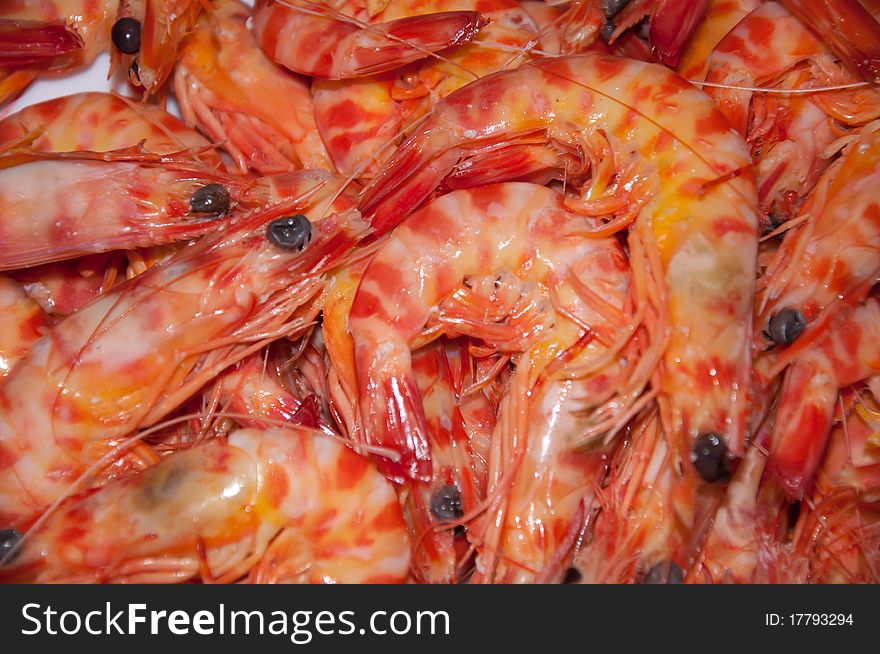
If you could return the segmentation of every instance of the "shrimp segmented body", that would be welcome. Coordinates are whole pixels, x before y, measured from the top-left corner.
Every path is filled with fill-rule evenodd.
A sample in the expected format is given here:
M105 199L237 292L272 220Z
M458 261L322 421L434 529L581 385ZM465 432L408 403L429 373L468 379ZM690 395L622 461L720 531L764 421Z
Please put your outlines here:
M180 119L156 106L129 100L111 93L85 92L52 99L26 107L0 121L0 148L27 139L28 149L39 152L63 152L82 151L105 152L140 146L147 152L161 155L190 150L198 153L193 157L205 165L215 168L221 168L220 156L212 149L208 149L209 143L202 135L186 126Z
M296 313L321 291L321 273L341 262L368 228L343 196L333 205L341 210L311 224L311 242L301 251L271 237L270 222L303 210L324 211L338 189L326 173L290 173L299 176L299 193L289 186L291 200L238 218L225 230L217 232L104 294L60 323L30 349L0 389L0 514L8 523L52 502L108 451L107 443L162 419L223 370L281 336L301 333L314 317Z
M396 481L430 482L434 477L430 429L412 369L411 348L441 334L466 335L484 342L488 348L519 356L516 376L499 410L489 463L488 495L497 494L489 517L473 529L480 579L532 580L562 574L561 559L572 545L584 494L591 490L595 472L593 455L573 452L584 429L594 425L604 406L608 412L622 411L613 401L621 398L629 370L607 351L625 329L629 286L622 250L615 239L593 239L582 236L590 221L567 210L557 192L535 184L509 183L456 191L439 198L401 224L366 267L349 316L356 365L361 423L368 442L398 450L400 461L383 461L380 468ZM576 364L593 367L576 374ZM589 279L591 294L582 290Z
M402 127L427 113L436 101L477 78L504 68L514 67L528 58L527 48L538 38L538 28L529 14L515 0L444 0L420 2L394 2L385 7L382 15L389 20L446 11L478 10L487 22L473 40L443 51L441 59L428 58L387 74L348 81L314 80L312 89L316 119L322 136L340 172L350 174L371 159L381 164L393 151L388 142L399 135Z
M263 430L247 429L171 455L150 469L66 501L26 537L18 554L0 572L5 580L36 582L182 582L192 579L292 583L399 583L406 579L409 563L409 540L394 490L367 460L338 442L302 428Z
M399 67L427 56L431 53L466 42L473 38L483 23L479 13L472 11L454 11L411 16L384 22L379 17L366 14L365 2L344 3L343 9L333 9L328 3L303 0L258 0L254 14L254 31L261 48L274 61L296 72L331 79L342 79L374 74Z
M174 89L183 114L190 126L198 126L226 149L243 173L250 168L267 173L303 168L332 170L332 165L317 130L308 83L303 79L273 64L260 50L245 25L251 11L239 2L222 2L209 17L202 17L195 29L182 43L174 75Z
M789 231L762 279L756 314L756 332L760 333L768 327L771 318L786 308L798 310L809 329L797 341L797 348L806 347L811 333L818 336L824 333L821 323L831 317L832 310L844 302L856 302L865 296L880 270L880 209L875 190L880 177L880 123L875 122L865 126L840 157L823 175L801 209L799 215L803 224Z
M880 320L880 302L871 297L867 302L852 309L846 307L836 312L827 332L798 355L786 372L777 410L776 428L770 454L769 467L792 497L800 500L812 484L829 436L836 407L839 389L854 384L880 372L880 357L876 350Z
M710 431L723 434L730 451L740 455L744 447L751 308L758 237L755 188L747 148L707 96L667 69L654 65L602 55L585 55L527 63L518 69L489 75L444 98L365 190L360 206L379 234L400 220L445 182L476 177L480 182L516 178L536 171L532 159L523 167L517 140L527 137L550 150L557 135L569 137L559 145L562 152L601 133L611 153L598 156L619 171L633 165L647 185L633 184L626 200L636 224L643 226L656 253L655 272L666 287L670 331L664 355L661 401L666 404L669 429L686 449L699 434Z

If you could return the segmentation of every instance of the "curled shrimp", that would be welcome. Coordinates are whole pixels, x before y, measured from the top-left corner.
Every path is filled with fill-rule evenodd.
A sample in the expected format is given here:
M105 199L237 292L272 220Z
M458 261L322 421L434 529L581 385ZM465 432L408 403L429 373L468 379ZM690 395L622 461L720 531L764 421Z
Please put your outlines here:
M440 335L466 335L485 342L487 348L516 356L517 370L500 408L490 452L487 496L495 498L485 521L468 529L478 553L476 580L533 580L561 575L561 560L572 545L584 494L594 486L594 456L573 451L586 428L603 430L628 410L642 389L630 380L631 369L615 356L628 347L629 280L624 255L616 240L585 238L591 221L566 210L557 191L533 184L509 183L456 191L439 198L401 224L366 266L348 320L354 345L361 423L367 442L399 451L400 461L383 460L379 468L396 481L430 482L436 478L427 418L412 369L411 349Z
M866 296L880 269L880 255L877 248L880 237L880 205L877 201L875 189L880 177L880 123L874 122L864 127L845 149L842 155L823 175L801 209L798 218L800 225L789 230L762 279L755 313L756 347L763 349L769 343L759 334L768 333L771 320L784 310L796 311L808 329L797 338L791 356L808 346L813 334L817 337L825 334L824 322L829 321L841 303L855 303ZM791 358L784 355L776 368L777 373Z
M194 158L206 165L215 168L221 168L220 157L201 134L187 127L180 119L156 106L132 101L112 93L84 92L52 99L26 107L0 121L0 148L26 140L28 149L39 152L61 152L84 151L104 152L140 146L146 151L155 154L171 154L187 150L195 152Z
M308 85L305 80L280 68L266 58L245 25L251 11L239 2L227 1L216 6L211 16L203 16L192 33L181 44L174 75L175 94L187 123L200 128L229 151L242 173L250 168L267 173L305 168L333 169L317 129Z
M141 426L154 424L191 397L219 372L281 336L302 333L315 318L308 302L322 291L321 273L340 263L368 228L342 195L333 206L340 211L312 223L310 239L290 244L269 230L270 221L282 219L285 226L291 212L313 209L319 214L327 209L339 187L324 172L287 174L299 178L298 186L291 181L285 203L239 217L224 230L216 232L110 291L59 323L29 350L0 388L0 501L0 512L6 524L43 507L57 498L109 449L108 443L123 438Z
M762 208L780 222L792 217L803 197L809 192L828 163L829 150L840 136L840 124L860 126L880 116L880 95L835 61L827 47L780 4L768 1L743 18L718 44L709 58L706 80L710 85L706 90L735 128L746 137L752 147ZM810 88L827 89L807 94ZM785 95L784 90L794 90L795 94ZM757 88L776 92L755 92ZM841 86L840 91L828 91Z
M427 113L436 101L477 78L508 67L514 67L529 57L527 48L538 37L537 25L519 3L512 0L436 0L432 2L395 2L386 7L382 15L389 20L453 10L461 11L478 9L487 23L471 41L443 51L442 58L428 58L387 74L349 81L315 80L312 86L316 120L321 134L339 170L346 174L359 172L365 163L381 164L393 151L390 141L396 140L405 124L414 122Z
M630 224L643 233L651 270L664 297L659 342L664 354L658 388L667 428L687 460L693 440L706 432L720 433L733 455L743 454L745 439L746 399L757 244L756 195L747 148L707 96L664 67L602 55L586 55L528 63L515 70L489 75L444 98L365 190L360 206L379 234L392 226L444 184L468 185L521 177L547 170L547 158L523 157L523 148L539 148L572 177L591 160L595 178L584 193L584 211L607 216L607 196L621 193L611 210L617 215L601 234ZM615 188L615 175L622 175L628 181Z
M338 442L303 428L234 431L227 439L218 439L172 454L153 467L62 503L27 533L17 552L0 571L4 580L23 582L124 582L179 583L189 580L294 583L389 583L405 581L409 563L409 540L394 490L367 460Z
M453 11L422 15L412 15L382 23L382 13L368 15L365 3L359 0L343 3L340 8L331 7L330 3L305 0L257 0L254 13L254 31L260 46L270 59L296 72L331 79L343 79L373 74L396 68L425 57L434 52L466 42L472 39L483 24L479 13L472 11Z

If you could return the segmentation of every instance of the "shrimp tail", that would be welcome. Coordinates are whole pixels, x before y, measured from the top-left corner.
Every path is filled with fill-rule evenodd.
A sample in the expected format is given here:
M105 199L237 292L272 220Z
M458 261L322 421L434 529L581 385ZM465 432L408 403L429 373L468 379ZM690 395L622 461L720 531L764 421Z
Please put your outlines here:
M361 405L370 415L361 417L367 427L367 439L370 444L390 449L397 452L399 458L395 461L384 457L378 461L378 469L390 480L400 484L409 479L427 482L432 479L432 464L427 421L415 380L411 375L399 376L391 375L378 380L375 385L362 386L372 391L368 397L361 397Z
M782 4L793 14L813 31L851 68L867 81L875 84L880 83L880 25L864 7L856 0L782 0Z
M176 61L178 47L184 37L194 29L198 16L203 8L203 3L191 0L147 0L144 10L141 47L138 57L137 77L148 95L155 93L168 77L172 70Z
M837 381L822 366L808 359L797 361L789 370L782 389L776 424L776 430L768 464L769 470L773 472L789 496L799 500L810 487L828 441L838 394Z
M83 41L72 28L60 21L32 21L0 19L0 66L7 68L33 67L37 68L52 67L56 62L56 58L75 54L83 48Z

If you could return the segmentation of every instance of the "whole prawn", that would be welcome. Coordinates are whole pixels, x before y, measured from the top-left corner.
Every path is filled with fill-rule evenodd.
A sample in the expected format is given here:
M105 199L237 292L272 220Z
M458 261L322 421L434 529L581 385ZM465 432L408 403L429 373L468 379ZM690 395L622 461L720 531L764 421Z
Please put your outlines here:
M628 280L623 254L616 240L585 238L591 222L565 209L558 192L533 184L509 183L456 191L439 198L401 224L367 265L348 319L353 340L361 422L367 442L399 451L400 461L383 461L380 469L399 482L431 481L435 474L425 409L413 375L410 350L441 334L466 335L485 342L486 348L514 355L518 370L500 407L490 452L487 496L494 498L484 522L469 527L468 534L478 553L476 579L533 580L561 575L561 562L573 542L583 497L595 483L594 456L573 452L585 428L604 430L627 411L640 394L640 385L630 379L632 368L620 363L616 355L626 349L633 332L627 330Z
M466 86L438 103L429 117L400 148L364 192L360 207L379 234L395 224L444 184L459 186L519 178L548 169L547 159L523 158L523 140L551 155L556 167L575 177L591 159L596 182L588 191L585 200L621 193L611 210L616 214L602 234L631 223L644 232L645 252L663 298L660 304L666 318L659 337L664 352L659 388L666 426L686 461L697 436L717 432L734 457L744 452L753 295L758 236L757 199L747 148L707 96L664 67L602 55L586 55L527 63L516 70L493 74ZM607 215L606 203L583 206L597 215ZM627 184L615 188L613 171L622 171ZM604 145L592 153L593 143Z
M255 430L248 428L171 455L150 469L64 501L32 528L0 571L3 580L21 582L78 582L179 583L195 578L208 582L245 580L260 583L395 583L405 581L409 565L409 540L393 488L366 460L335 440L303 428Z
M300 173L300 190L287 202L237 218L227 229L206 238L103 295L58 324L29 350L0 389L0 514L8 525L54 501L110 448L107 443L126 436L139 427L158 422L222 370L279 337L302 332L312 319L296 312L321 290L321 273L342 261L368 228L342 195L334 206L340 211L311 224L308 235L300 228L296 241L291 241L289 212L314 208L319 216L338 190L326 173Z

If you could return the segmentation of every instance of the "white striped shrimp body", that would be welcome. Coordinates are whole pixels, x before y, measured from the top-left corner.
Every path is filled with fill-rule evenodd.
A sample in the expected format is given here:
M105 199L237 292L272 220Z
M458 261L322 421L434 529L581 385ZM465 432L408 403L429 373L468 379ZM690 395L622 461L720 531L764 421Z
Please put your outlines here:
M200 578L205 581L234 581L244 578L257 582L304 583L389 583L405 581L409 565L409 540L393 487L364 459L339 442L303 428L259 430L248 429L172 454L150 469L65 501L28 534L16 555L0 571L5 580L23 582L180 582Z
M256 206L246 198L251 183L221 174L215 170L185 163L149 164L124 161L103 161L83 152L81 159L54 157L50 152L45 157L24 153L25 161L18 163L16 153L0 159L0 234L0 270L20 268L112 250L127 249L190 239L206 233L228 218L228 212L239 204ZM226 207L219 211L193 203L193 199L219 186ZM257 192L256 197L262 199L264 194Z
M808 341L811 334L819 336L824 333L823 322L831 318L834 310L841 301L854 302L864 298L880 270L880 203L875 190L880 182L880 121L865 126L836 162L824 173L798 214L803 224L789 231L766 272L759 293L756 316L756 346L767 344L759 335L770 331L771 320L785 310L797 310L808 330L798 337L798 343Z
M406 123L413 122L429 111L436 101L477 78L508 67L515 67L530 58L526 48L538 37L538 28L531 16L514 0L420 0L390 3L381 14L385 20L390 20L445 11L478 10L488 22L471 41L443 51L441 59L430 58L410 65L394 73L350 81L314 80L312 87L316 123L339 171L349 175L369 160L380 164L394 151L389 142L396 138Z
M8 277L0 277L0 379L8 375L14 364L26 354L31 345L41 337L49 327L49 318L37 302L28 296L20 284Z
M381 11L371 15L371 7L361 0L332 3L321 0L256 0L253 29L260 46L270 59L298 73L329 79L345 79L364 76L398 68L436 52L471 40L484 23L479 13L474 11L449 11L419 15L407 11L404 17L384 22ZM389 3L388 7L409 2Z
M720 434L731 452L740 456L745 444L746 395L757 245L756 195L747 148L707 96L664 67L602 55L587 55L544 60L482 78L445 97L366 189L360 207L379 234L394 225L444 183L517 178L535 172L534 159L521 166L521 140L553 146L565 135L562 152L582 143L588 160L592 155L634 183L620 187L624 208L617 207L622 225L631 220L644 239L654 275L668 296L661 309L669 316L660 390L670 437L681 445L684 459L697 436L711 431ZM601 136L609 144L606 152L591 153L587 144ZM597 199L607 194L602 182L587 192Z
M785 497L777 485L764 482L767 459L765 434L759 434L754 439L745 457L733 476L703 544L698 567L693 581L713 583L792 583L805 572L797 565L802 561L790 555L778 535L787 513L783 509Z
M265 173L302 168L333 168L317 129L307 81L277 66L264 55L245 25L250 13L249 8L236 1L225 1L215 8L210 17L203 16L196 28L182 43L174 75L175 94L188 125L196 125L229 152L242 172L252 169Z
M111 25L119 8L120 0L5 0L0 6L0 104L14 97L30 84L40 72L63 72L87 65L102 51L109 47ZM4 70L4 55L30 56L33 61Z
M57 498L108 450L107 443L162 419L224 369L279 337L301 333L315 316L308 302L321 292L323 272L341 262L367 228L356 211L344 209L344 196L336 205L342 211L317 220L339 186L331 182L327 173L290 173L301 177L298 199L238 218L225 230L217 232L105 294L61 322L31 348L27 357L19 362L0 389L0 514L7 523L41 508ZM292 215L304 209L317 219L313 222Z
M560 195L546 187L523 183L507 183L457 191L439 198L401 224L371 260L363 276L348 319L353 340L361 422L367 442L399 451L399 461L384 460L379 468L393 479L430 482L434 474L427 420L413 373L410 349L441 334L473 336L491 349L519 355L517 372L496 424L489 466L489 495L497 494L487 523L477 526L482 575L487 579L532 580L555 573L566 548L572 545L582 497L595 483L591 456L572 452L584 430L611 414L625 411L640 389L628 390L628 371L610 351L625 329L628 311L629 278L624 254L615 239L584 238L583 232L594 223L565 209Z
M880 373L880 356L875 348L880 333L880 302L870 297L867 302L854 308L844 307L836 311L824 335L806 346L794 348L784 354L792 363L787 369L778 403L776 425L770 455L769 467L792 498L801 499L812 486L826 448L836 409L839 390Z
M757 8L762 0L709 0L704 20L700 22L682 52L682 56L677 68L678 72L686 79L693 81L699 81L705 79L709 56L722 38L741 20L750 12Z
M213 149L208 149L209 143L202 135L187 126L178 118L156 106L127 99L111 93L85 92L52 99L26 107L0 121L0 147L27 139L28 148L40 152L60 152L83 151L105 152L140 146L147 152L155 154L171 154L183 151L199 151L195 158L210 167L221 168L220 156Z
M776 90L809 88L851 84L861 80L835 60L827 46L782 6L774 2L766 2L748 14L719 42L709 58L706 81L721 86L705 88L733 126L745 136L752 147L759 187L760 205L780 222L792 217L802 199L810 190L828 163L829 151L841 134L840 125L862 125L880 116L880 95L874 87L798 95L753 92L755 86Z

